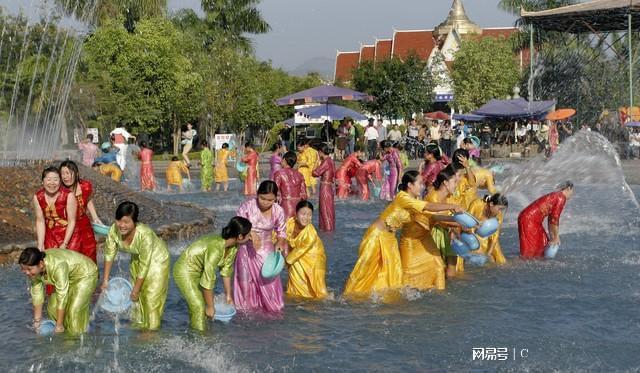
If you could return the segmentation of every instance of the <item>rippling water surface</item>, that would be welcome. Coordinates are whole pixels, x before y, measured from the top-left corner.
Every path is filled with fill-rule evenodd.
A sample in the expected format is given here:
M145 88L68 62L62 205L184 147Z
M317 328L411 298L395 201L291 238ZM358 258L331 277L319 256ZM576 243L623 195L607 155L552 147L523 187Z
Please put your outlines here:
M640 291L638 285L640 279L639 220L633 191L640 192L640 186L627 187L613 155L591 135L581 135L565 154L546 163L513 165L501 179L513 196L501 242L510 263L502 267L469 268L461 279L448 282L445 292L406 292L403 300L398 304L347 303L339 296L356 258L359 241L366 228L384 207L383 202L337 202L337 232L322 235L328 256L327 284L335 296L324 302L288 301L283 319L237 318L229 325L217 324L205 336L189 332L186 306L172 283L161 332L146 335L131 331L123 319L116 335L114 319L98 311L90 333L81 340L37 337L28 327L31 313L26 279L15 266L0 269L0 322L3 337L0 341L0 370L5 371L255 371L372 371L474 370L485 371L636 371L640 369ZM568 204L561 221L562 248L555 261L519 261L515 220L521 207L565 177L576 181L576 195ZM179 195L158 195L163 199L191 201L218 212L218 228L233 215L242 198L234 191L224 195L195 193ZM473 348L507 348L507 361L473 360ZM187 243L172 241L170 248L173 261ZM128 258L121 254L115 273L126 274ZM599 162L593 172L584 171L594 153Z

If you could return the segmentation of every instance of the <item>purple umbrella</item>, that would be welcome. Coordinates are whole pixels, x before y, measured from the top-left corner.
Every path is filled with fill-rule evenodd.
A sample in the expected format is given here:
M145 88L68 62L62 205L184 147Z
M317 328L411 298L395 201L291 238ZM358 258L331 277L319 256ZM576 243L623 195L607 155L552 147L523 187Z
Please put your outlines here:
M340 100L349 101L369 101L373 99L372 97L364 93L345 88L328 85L322 85L289 95L276 100L277 106L298 105L310 103L327 103L331 101L336 101Z
M640 122L636 121L632 122L629 122L624 125L627 127L640 127Z

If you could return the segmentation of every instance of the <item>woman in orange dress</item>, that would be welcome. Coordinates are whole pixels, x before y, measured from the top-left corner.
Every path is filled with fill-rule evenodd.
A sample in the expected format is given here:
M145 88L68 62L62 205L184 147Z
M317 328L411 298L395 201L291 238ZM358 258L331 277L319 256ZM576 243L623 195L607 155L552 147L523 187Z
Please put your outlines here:
M240 160L247 164L247 175L244 186L244 194L247 196L256 196L257 172L257 168L259 159L259 155L250 142L245 143L244 157Z
M139 153L139 157L141 162L140 178L141 186L141 191L148 190L155 191L156 187L156 183L154 175L154 170L152 162L153 155L153 151L149 147L145 141L140 143L141 149Z

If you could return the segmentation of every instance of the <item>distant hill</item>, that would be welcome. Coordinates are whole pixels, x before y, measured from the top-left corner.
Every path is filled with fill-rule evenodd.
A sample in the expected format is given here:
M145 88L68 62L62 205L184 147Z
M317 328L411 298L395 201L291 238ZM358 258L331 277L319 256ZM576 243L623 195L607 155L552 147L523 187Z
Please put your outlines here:
M299 76L304 76L311 72L315 72L319 73L322 77L329 80L333 79L335 63L335 59L326 57L313 57L305 61L297 67L289 71L292 75Z

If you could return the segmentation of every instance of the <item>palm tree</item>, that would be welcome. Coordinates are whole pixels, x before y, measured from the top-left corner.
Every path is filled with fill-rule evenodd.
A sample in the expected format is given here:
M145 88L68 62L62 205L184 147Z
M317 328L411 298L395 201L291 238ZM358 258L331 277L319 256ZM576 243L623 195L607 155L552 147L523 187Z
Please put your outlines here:
M129 32L133 32L135 25L140 19L150 17L165 17L167 8L167 0L79 0L75 1L61 0L56 0L58 5L68 14L73 14L80 19L86 19L86 11L95 7L95 17L98 24L99 25L110 19L123 15L125 26Z
M242 50L249 51L252 49L251 40L244 34L260 34L267 33L271 28L269 24L265 21L257 7L260 1L258 0L202 0L201 4L206 16L206 22L209 28L219 32L222 36L226 44L235 46Z

